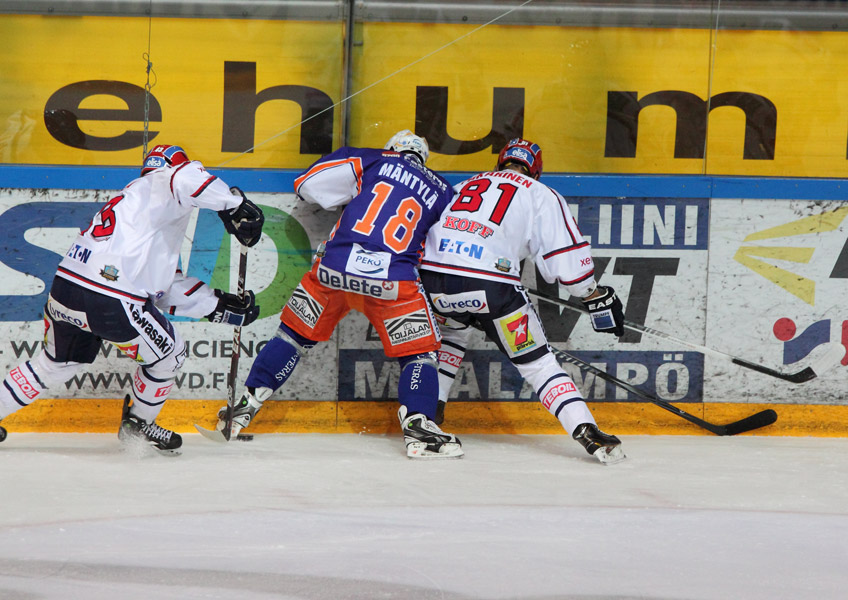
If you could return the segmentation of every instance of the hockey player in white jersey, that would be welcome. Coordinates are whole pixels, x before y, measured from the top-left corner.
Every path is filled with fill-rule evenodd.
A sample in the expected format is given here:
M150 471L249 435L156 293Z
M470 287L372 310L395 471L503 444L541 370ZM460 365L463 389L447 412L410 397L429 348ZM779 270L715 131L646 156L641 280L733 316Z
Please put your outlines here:
M0 386L0 420L35 401L46 391L67 381L84 365L94 362L103 340L114 344L122 353L139 363L133 378L131 395L126 399L118 437L125 443L144 442L165 453L177 453L182 437L155 423L186 355L185 342L161 312L236 325L249 325L260 313L253 292L248 292L243 302L235 295L213 289L196 278L184 276L178 269L180 251L192 211L197 207L217 211L227 231L248 247L259 241L264 220L261 210L240 192L206 171L200 162L190 160L182 147L158 144L146 155L140 177L130 182L118 195L108 201L76 238L59 265L44 309L45 337L40 353L12 369ZM0 427L0 442L6 435Z
M521 260L532 258L544 279L550 283L558 281L569 293L584 299L595 331L623 335L623 308L612 287L596 284L590 246L581 234L563 196L537 180L542 172L541 148L528 140L512 139L500 152L495 171L476 175L454 187L454 201L428 233L419 275L441 323L442 345L439 355L439 385L440 407L443 411L450 389L463 358L474 326L483 330L516 367L524 379L532 385L543 405L558 419L569 434L604 464L625 459L618 438L600 431L576 385L557 362L547 342L541 321L521 284Z

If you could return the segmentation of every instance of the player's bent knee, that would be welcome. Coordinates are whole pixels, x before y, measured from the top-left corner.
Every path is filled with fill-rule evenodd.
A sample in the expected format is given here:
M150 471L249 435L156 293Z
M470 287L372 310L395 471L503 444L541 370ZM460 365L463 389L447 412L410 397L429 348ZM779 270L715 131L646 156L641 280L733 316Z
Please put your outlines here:
M183 365L187 356L187 346L181 339L177 339L173 350L158 360L154 362L144 365L145 370L150 376L159 381L162 381L174 378Z
M282 386L292 374L302 355L315 346L316 342L299 334L283 323L279 327L274 335L261 350L254 361L245 384L249 388L267 388L271 390L275 390Z
M83 366L83 363L70 361L66 362L61 362L55 361L48 357L46 352L41 352L29 362L33 372L40 382L46 388L64 383L74 375L79 368Z
M274 337L282 340L287 343L291 344L295 349L299 355L303 355L318 343L299 334L287 325L285 323L281 323L276 332Z
M555 376L565 372L552 353L546 353L545 355L537 359L521 364L513 362L513 364L519 372L522 377L536 390L543 386L546 381Z

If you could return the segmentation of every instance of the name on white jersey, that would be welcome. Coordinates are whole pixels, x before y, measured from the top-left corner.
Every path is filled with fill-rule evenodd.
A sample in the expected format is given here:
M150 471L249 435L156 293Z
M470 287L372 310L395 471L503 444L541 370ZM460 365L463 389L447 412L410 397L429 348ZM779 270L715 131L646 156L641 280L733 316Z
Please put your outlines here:
M529 189L535 180L529 179L517 172L509 170L502 171L481 173L469 179L473 180L485 177L494 177L507 179L520 184L524 187Z

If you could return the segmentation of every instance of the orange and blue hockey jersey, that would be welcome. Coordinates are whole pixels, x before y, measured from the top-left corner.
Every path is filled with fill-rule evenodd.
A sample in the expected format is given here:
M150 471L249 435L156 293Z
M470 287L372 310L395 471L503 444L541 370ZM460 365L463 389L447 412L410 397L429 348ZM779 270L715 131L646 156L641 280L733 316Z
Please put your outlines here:
M366 278L390 281L416 280L423 244L429 229L439 218L452 199L453 191L445 179L425 166L413 155L384 150L343 147L319 160L295 180L295 191L301 199L328 209L345 206L322 251L321 264L338 272Z

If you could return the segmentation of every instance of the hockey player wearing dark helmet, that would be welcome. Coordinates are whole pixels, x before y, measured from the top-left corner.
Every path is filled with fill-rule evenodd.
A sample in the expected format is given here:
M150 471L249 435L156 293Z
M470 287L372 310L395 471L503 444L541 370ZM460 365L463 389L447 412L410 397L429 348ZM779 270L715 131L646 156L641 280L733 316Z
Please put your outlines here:
M542 157L542 151L540 147L534 143L520 138L513 138L504 147L499 154L496 166L497 170L502 170L511 164L517 165L534 179L538 180L542 173L543 162Z
M181 146L159 144L144 157L140 176L127 184L119 194L109 200L78 235L59 264L44 310L45 336L41 352L12 369L0 386L0 420L39 399L42 394L63 384L85 365L94 362L105 340L138 364L132 380L131 394L127 396L118 435L123 444L141 443L167 454L177 453L181 443L180 435L155 423L186 356L186 344L165 314L198 318L240 326L248 325L260 315L252 290L243 299L181 273L179 266L180 252L193 209L204 208L217 211L227 231L248 247L259 242L264 218L260 209L237 188L232 188L206 170L199 161L192 161ZM0 442L6 434L0 427Z
M147 153L142 166L141 173L142 176L156 169L168 166L177 166L183 163L190 162L187 154L180 146L172 145L157 145Z

